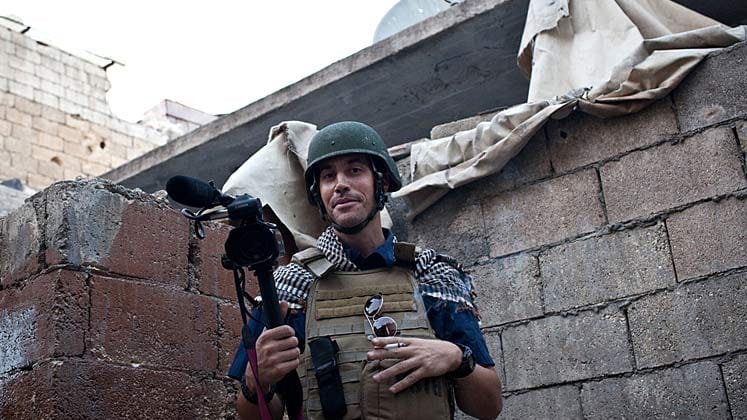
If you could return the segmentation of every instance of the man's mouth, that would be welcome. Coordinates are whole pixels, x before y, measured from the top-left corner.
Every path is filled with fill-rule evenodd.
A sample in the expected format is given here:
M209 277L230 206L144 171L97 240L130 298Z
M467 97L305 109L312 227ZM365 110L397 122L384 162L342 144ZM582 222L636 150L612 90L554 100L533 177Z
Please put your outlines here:
M351 198L341 198L333 203L333 208L336 208L341 206L344 207L349 204L353 204L357 202L358 201Z

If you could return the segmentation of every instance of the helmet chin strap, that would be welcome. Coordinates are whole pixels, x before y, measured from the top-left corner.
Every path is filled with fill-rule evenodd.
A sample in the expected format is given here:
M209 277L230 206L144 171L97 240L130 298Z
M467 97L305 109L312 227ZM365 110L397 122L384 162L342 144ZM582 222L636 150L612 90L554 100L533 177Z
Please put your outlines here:
M312 187L314 198L319 209L321 218L329 223L336 230L341 233L349 235L356 234L362 231L379 212L384 209L387 197L384 191L383 182L383 176L379 171L374 171L375 177L375 189L374 193L377 205L372 210L363 221L351 227L344 227L335 222L327 212L321 197L318 187L314 184Z

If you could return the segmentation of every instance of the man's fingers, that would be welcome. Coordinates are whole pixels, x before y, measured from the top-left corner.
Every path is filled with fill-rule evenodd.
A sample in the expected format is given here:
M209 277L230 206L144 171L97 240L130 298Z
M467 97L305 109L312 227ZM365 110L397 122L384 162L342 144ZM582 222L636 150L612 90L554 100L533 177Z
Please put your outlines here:
M389 391L395 394L400 392L408 388L424 378L424 371L422 367L415 370L408 375L404 378L390 387Z

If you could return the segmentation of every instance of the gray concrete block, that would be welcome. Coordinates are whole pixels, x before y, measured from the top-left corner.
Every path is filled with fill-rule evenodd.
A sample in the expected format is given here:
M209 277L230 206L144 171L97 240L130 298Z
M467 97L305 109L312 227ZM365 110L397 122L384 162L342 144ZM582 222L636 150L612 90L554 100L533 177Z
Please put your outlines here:
M631 356L629 356L626 321L622 313L614 309L606 309L598 312L584 311L575 315L547 317L519 325L506 328L502 333L507 390L517 390L561 383L627 372L633 369Z
M410 224L406 227L408 240L415 243L435 249L439 252L453 256L467 266L474 264L479 259L487 255L488 251L480 205L476 203L470 203L467 199L467 193L463 190L454 190L420 215Z
M484 337L489 351L492 358L495 363L495 370L505 387L505 371L502 362L503 358L500 333L496 332L485 332Z
M747 276L745 272L719 278L714 278L692 284L685 285L673 291L668 291L645 297L633 303L628 310L629 323L635 356L638 368L652 367L723 354L727 352L747 349L747 335L744 327L747 323Z
M729 418L728 405L724 394L718 365L710 361L629 377L605 379L598 382L591 382L583 385L581 395L585 419L620 419L629 418L633 419L672 418L715 419Z
M555 247L540 255L539 259L542 276L544 303L547 311L557 311L585 305L598 303L665 287L675 283L675 276L670 257L664 225L660 224L652 227L623 231Z
M42 250L43 234L40 224L40 219L32 202L28 202L11 212L6 217L0 218L0 286L7 286L32 274L38 272L41 268L39 261L39 254Z
M743 153L747 154L747 122L743 121L738 123L736 129L737 127L737 133L739 142L740 142Z
M604 119L577 112L562 120L550 120L546 126L552 164L556 171L562 173L578 167L596 162L645 146L649 145L678 133L676 118L669 97L656 102L640 112L630 115L614 118Z
M732 418L737 419L747 419L747 355L743 354L723 364L722 368L727 396L731 410Z
M513 419L520 420L535 419L539 420L550 419L579 419L583 418L581 406L580 392L578 387L567 385L563 386L534 390L520 394L509 396L504 399L504 408L500 415L500 419Z
M679 281L747 265L747 199L730 198L716 202L706 202L672 215L666 222Z
M531 139L526 146L497 173L462 187L475 199L492 196L502 191L552 175L552 167L550 163L550 158L543 130Z
M488 113L466 118L459 120L438 125L433 127L430 132L430 139L437 139L452 136L458 132L473 129L480 123L490 121L497 112Z
M598 196L598 180L594 170L587 170L516 189L484 200L482 205L488 237L491 258L554 242L580 234L594 231L605 223L604 215Z
M480 311L483 327L488 327L539 316L543 315L542 298L542 290L536 258L526 254L518 255L497 260L485 265L476 266L471 270L477 294L476 302Z
M726 49L710 56L698 65L673 92L673 100L676 107L677 116L681 130L685 132L709 126L736 117L747 115L747 97L744 93L747 89L747 77L745 71L747 67L747 43L742 42L734 47Z
M693 136L678 144L664 144L654 148L629 154L619 160L608 163L601 167L600 172L610 222L624 221L646 216L698 200L730 192L747 186L742 170L740 154L732 130L728 128L715 128Z

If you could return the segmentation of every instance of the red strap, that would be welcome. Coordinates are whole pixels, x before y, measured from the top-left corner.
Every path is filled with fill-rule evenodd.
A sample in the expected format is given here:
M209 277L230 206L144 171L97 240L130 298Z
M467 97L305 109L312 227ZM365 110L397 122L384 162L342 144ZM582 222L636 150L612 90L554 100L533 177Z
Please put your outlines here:
M263 391L259 382L259 375L258 371L256 349L252 348L246 349L249 360L250 365L252 370L255 382L255 388L257 391L258 400L258 404L260 412L260 418L264 420L272 420L272 416L270 412L268 404L265 400Z

